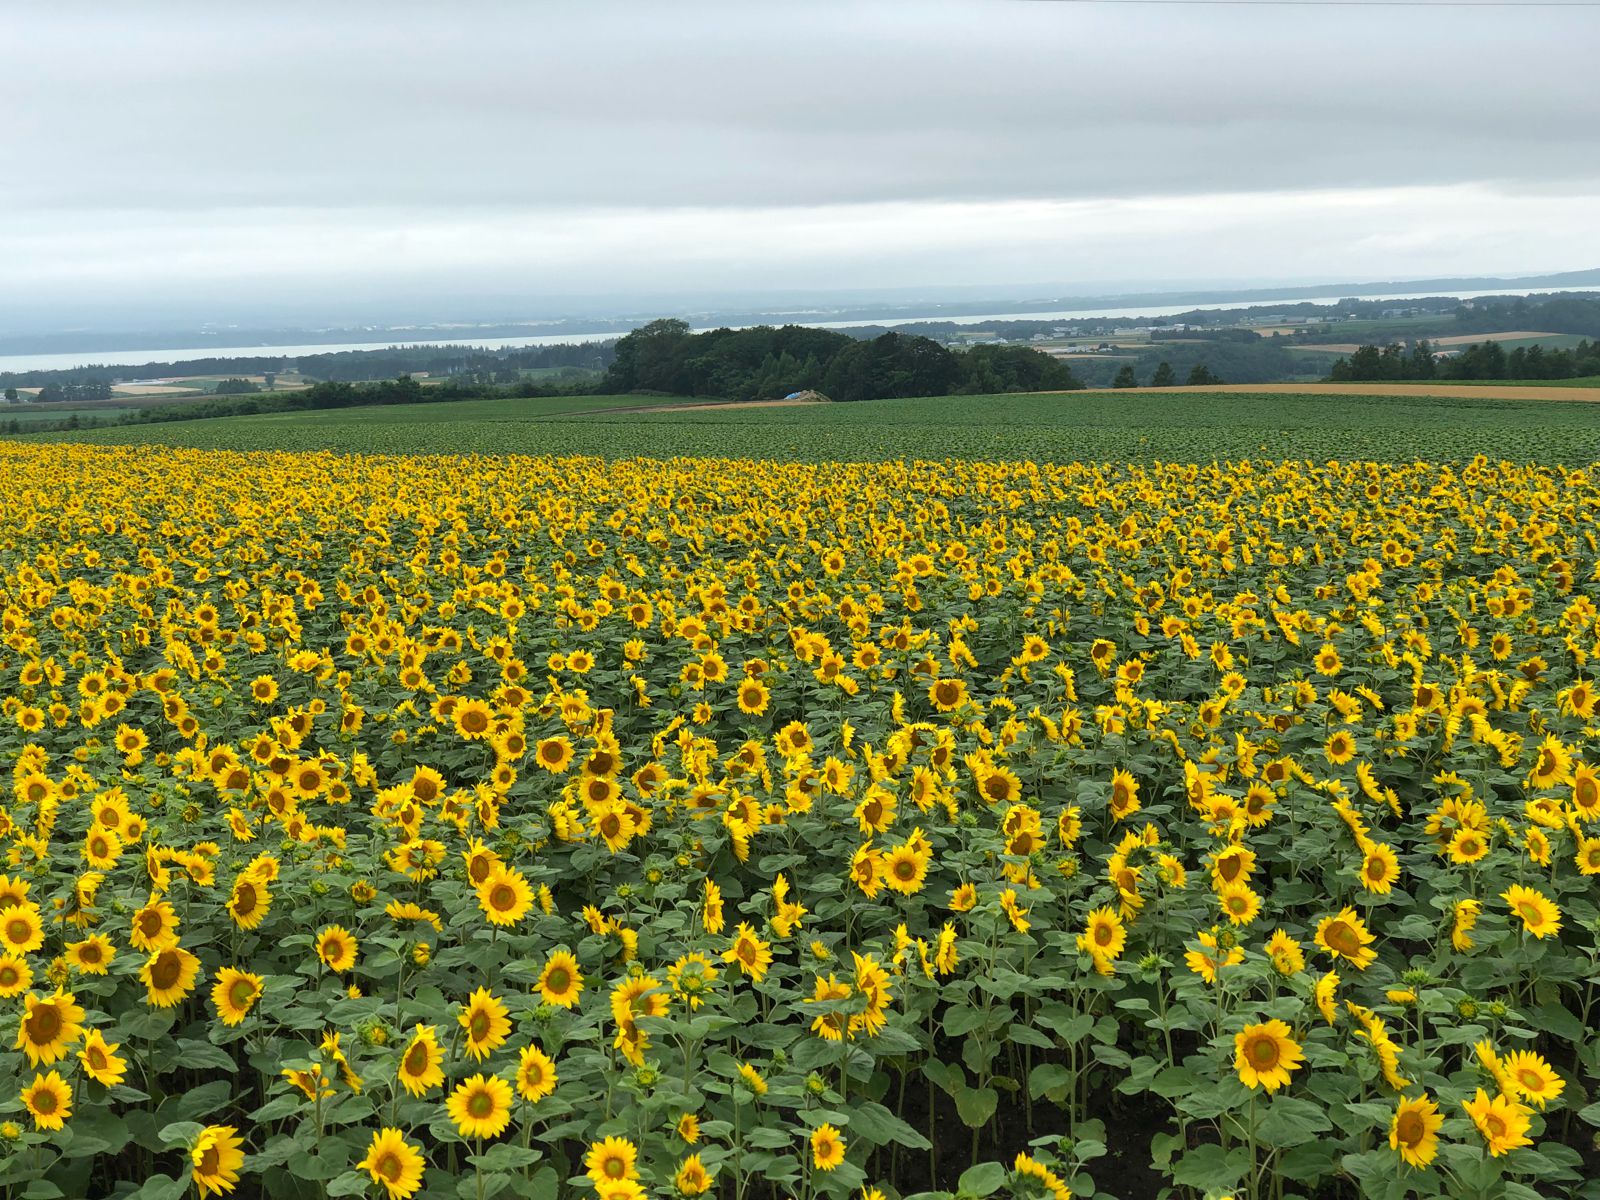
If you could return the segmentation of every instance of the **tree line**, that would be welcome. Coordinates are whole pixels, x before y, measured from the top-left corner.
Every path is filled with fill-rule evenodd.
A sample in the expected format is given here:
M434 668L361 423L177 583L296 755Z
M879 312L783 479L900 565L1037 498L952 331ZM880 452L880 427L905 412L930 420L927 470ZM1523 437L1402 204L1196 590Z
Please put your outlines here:
M1417 381L1428 380L1555 380L1600 375L1600 342L1582 341L1576 348L1547 350L1543 345L1517 346L1508 352L1500 342L1490 341L1474 344L1445 357L1425 338L1408 347L1396 342L1382 347L1365 344L1347 358L1340 358L1333 366L1329 378L1335 382Z
M610 393L646 392L671 395L719 397L739 401L776 398L812 389L838 401L938 395L1080 389L1084 386L1067 365L1028 346L987 344L956 352L929 338L892 331L864 340L836 331L793 325L711 330L694 334L681 319L655 320L618 340L614 358L600 386Z

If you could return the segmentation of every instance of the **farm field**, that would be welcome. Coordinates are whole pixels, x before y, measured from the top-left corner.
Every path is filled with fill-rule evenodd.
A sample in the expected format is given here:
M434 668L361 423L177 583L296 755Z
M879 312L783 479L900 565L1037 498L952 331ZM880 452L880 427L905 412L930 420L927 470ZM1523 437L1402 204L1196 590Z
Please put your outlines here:
M1221 461L1255 458L1468 460L1480 453L1522 461L1588 463L1600 442L1600 405L1517 400L1531 392L1510 388L1435 399L1408 385L1259 385L1223 391L1173 389L897 400L787 407L715 406L634 396L480 401L286 413L34 435L47 440L251 450L329 450L352 453L557 453L617 457L740 456L789 461L903 459ZM1551 390L1566 399L1584 392L1565 388ZM1387 386L1395 395L1369 394Z
M1586 467L1489 462L1111 462L779 462L742 458L273 454L0 442L3 594L0 1010L11 1023L0 1049L0 1181L13 1195L181 1197L195 1188L272 1196L1055 1196L1540 1196L1593 1194L1600 1045L1592 1036L1600 958L1600 781L1594 763L1600 615L1590 597L1600 485ZM1441 449L1473 435L1498 458L1579 446L1584 425L1516 424L1600 411L1587 406L1392 402ZM762 423L877 412L912 414L891 403L744 412L618 415L729 450ZM1268 402L1221 396L1203 438ZM547 427L620 439L627 422L562 418ZM943 434L996 420L950 401ZM461 427L414 412L412 429L458 440ZM1035 422L1056 398L1017 400Z

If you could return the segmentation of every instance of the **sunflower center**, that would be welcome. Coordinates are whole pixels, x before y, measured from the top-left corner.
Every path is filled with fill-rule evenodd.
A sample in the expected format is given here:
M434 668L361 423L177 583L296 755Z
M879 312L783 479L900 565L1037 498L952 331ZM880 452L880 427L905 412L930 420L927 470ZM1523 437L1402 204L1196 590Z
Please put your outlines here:
M1328 928L1325 936L1329 946L1339 953L1349 955L1357 953L1359 949L1359 939L1354 930L1348 923L1342 920L1336 920Z
M570 985L570 974L565 967L556 967L551 970L548 976L547 985L549 990L558 994L564 993Z
M620 1157L610 1157L605 1161L603 1169L607 1177L613 1179L622 1179L626 1173L626 1164Z
M57 1107L57 1095L49 1089L42 1089L34 1095L32 1103L34 1108L41 1114L50 1114L55 1112Z
M916 863L909 859L901 859L896 863L895 870L896 877L903 882L910 882L916 875Z
M1537 905L1529 901L1524 901L1518 905L1518 912L1525 922L1531 927L1543 924L1543 913Z
M474 1013L471 1018L469 1029L470 1036L475 1041L482 1041L488 1037L491 1027L491 1020L488 1014L480 1010Z
M161 953L151 965L150 976L152 986L157 990L168 990L178 982L181 974L181 966L176 955L169 951Z
M757 949L752 941L740 941L737 951L737 956L743 964L754 965L758 957Z
M1517 1072L1518 1079L1528 1091L1537 1094L1543 1090L1544 1080L1537 1072L1526 1068Z
M490 904L497 911L504 912L509 911L516 906L517 894L514 888L507 884L499 884L491 891Z
M198 1169L199 1173L205 1175L213 1175L217 1173L219 1168L219 1155L216 1146L208 1146L202 1154Z
M481 1120L486 1119L492 1115L495 1106L493 1098L487 1091L478 1091L471 1096L467 1105L469 1113L475 1118Z
M155 911L148 911L140 913L138 919L141 932L147 937L154 937L160 934L164 926L164 921L160 913Z
M6 928L6 939L14 945L19 945L29 939L31 932L31 927L25 919L18 917L8 922Z
M1279 1057L1279 1051L1276 1041L1270 1038L1260 1037L1253 1040L1249 1047L1249 1058L1258 1070L1269 1069L1277 1064Z
M1113 939L1113 932L1109 926L1103 924L1096 927L1094 934L1094 940L1096 944L1104 946L1110 944Z
M64 1023L59 1010L52 1004L37 1006L24 1022L28 1038L35 1046L53 1043L61 1034Z
M1503 1119L1497 1114L1491 1111L1486 1114L1484 1122L1492 1138L1498 1138L1504 1135L1506 1131L1506 1125Z
M254 985L251 981L244 979L239 979L234 981L228 992L228 999L231 1006L237 1009L247 1007L253 1000L255 993Z
M1407 1111L1399 1116L1396 1126L1396 1131L1398 1139L1408 1146L1414 1147L1420 1143L1424 1137L1425 1127L1420 1115L1415 1112Z
M403 1173L403 1168L398 1156L393 1151L384 1153L374 1166L375 1171L384 1179L392 1183L399 1181Z

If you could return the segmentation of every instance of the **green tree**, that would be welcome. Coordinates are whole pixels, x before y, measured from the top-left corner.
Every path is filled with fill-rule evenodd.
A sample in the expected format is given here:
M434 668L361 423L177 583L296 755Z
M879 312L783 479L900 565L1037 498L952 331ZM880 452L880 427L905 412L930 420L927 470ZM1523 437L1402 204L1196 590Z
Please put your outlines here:
M1213 386L1221 384L1222 380L1218 377L1204 364L1196 364L1190 371L1186 379L1186 386Z
M4 397L7 403L16 403L18 400L18 390L14 387L7 387L4 392Z
M1170 387L1176 385L1176 376L1170 364L1166 361L1161 361L1152 378L1150 386L1155 387Z
M1112 384L1113 388L1124 389L1138 387L1133 365L1125 363L1118 372Z

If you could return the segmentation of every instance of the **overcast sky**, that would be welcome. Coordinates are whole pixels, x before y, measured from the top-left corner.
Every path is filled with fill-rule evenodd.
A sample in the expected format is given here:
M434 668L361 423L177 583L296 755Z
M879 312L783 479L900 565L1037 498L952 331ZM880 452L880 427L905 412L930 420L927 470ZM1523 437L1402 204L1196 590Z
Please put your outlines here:
M577 297L660 299L993 285L1145 289L1176 283L1347 280L1555 271L1600 266L1599 7L1359 7L1082 4L1009 0L826 3L476 3L42 4L0 0L0 318L13 325L122 311L245 314L407 305L530 317Z

